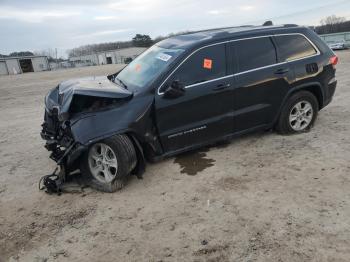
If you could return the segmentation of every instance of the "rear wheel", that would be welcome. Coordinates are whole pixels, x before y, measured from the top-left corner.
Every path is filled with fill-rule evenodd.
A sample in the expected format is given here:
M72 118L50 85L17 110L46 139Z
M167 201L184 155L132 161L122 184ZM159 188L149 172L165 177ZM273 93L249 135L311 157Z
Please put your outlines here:
M300 91L290 97L284 106L280 115L278 122L276 126L277 131L283 134L290 134L304 132L309 130L313 125L317 117L318 111L318 102L315 96L311 93L307 91Z
M137 162L136 153L133 145L129 138L125 135L117 135L99 142L90 146L83 156L83 160L81 163L81 171L85 179L90 186L98 190L106 192L114 192L124 187L127 178L130 173L135 167Z

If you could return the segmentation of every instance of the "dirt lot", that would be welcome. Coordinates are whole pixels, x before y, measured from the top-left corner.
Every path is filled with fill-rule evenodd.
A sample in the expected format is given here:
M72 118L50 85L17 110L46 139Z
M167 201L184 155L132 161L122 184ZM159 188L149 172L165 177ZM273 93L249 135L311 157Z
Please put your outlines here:
M123 191L112 194L106 194L87 189L83 192L69 193L58 196L50 196L38 190L38 179L53 170L54 162L50 160L39 135L43 112L43 98L47 91L65 79L80 76L107 74L117 70L116 65L52 72L35 73L23 75L0 77L0 261L213 261L350 261L350 52L339 52L341 62L337 73L339 84L333 103L320 112L319 118L311 132L294 136L281 136L274 133L265 133L246 136L227 144L200 151L189 153L154 164L149 164L143 180L132 179Z

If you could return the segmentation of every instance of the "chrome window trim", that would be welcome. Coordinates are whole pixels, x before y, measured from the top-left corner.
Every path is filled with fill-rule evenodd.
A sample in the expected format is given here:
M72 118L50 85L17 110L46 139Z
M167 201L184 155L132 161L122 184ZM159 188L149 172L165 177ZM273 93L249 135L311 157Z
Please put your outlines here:
M316 54L304 57L291 60L270 65L257 68L234 74L228 75L225 76L194 84L185 86L185 88L195 87L196 86L212 82L219 80L228 78L248 73L268 68L289 63L292 62L302 60L320 55L321 53L317 46L305 35L301 33L285 33L287 34L282 34L268 35L252 37L230 40L212 44L207 45L199 48L194 51L190 54L171 72L161 84L158 88L156 93L160 96L164 94L164 92L160 93L159 91L165 83L183 63L187 61L192 55L201 50L205 48L217 45L224 44L246 40L270 37L278 36L295 35L300 35L304 37L313 47L316 51Z
M233 75L228 75L221 77L212 79L210 80L205 81L189 85L185 86L185 88L195 87L196 86L212 82L223 79L229 78L235 76Z

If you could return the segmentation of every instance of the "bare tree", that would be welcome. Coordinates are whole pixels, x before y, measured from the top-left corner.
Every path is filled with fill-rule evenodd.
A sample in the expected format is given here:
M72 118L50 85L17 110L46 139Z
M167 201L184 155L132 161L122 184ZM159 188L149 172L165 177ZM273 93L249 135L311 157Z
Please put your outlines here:
M322 33L332 33L341 32L343 27L342 25L346 22L346 18L344 17L337 17L336 15L332 15L325 18L320 21L321 25Z
M47 48L47 49L36 51L34 51L35 56L36 55L39 55L51 57L55 57L55 50L52 48Z
M344 17L337 17L336 15L332 15L330 16L329 16L321 20L321 25L334 25L345 22L346 20L346 18Z
M126 41L122 42L120 41L118 42L103 43L86 45L74 48L67 51L67 53L69 57L80 56L98 52L118 49L132 47L133 45L132 41Z
M56 54L55 50L52 48L49 48L41 50L32 52L36 55L43 56L47 56L49 62L56 62ZM64 58L62 57L60 57L57 61L58 62L64 61Z

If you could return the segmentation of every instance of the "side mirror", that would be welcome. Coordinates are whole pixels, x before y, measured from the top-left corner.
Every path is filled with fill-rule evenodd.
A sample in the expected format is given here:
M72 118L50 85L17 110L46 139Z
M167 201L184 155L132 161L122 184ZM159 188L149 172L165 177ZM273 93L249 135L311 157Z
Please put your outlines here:
M164 92L164 98L168 99L172 99L177 98L184 95L185 93L185 88L183 84L178 80L174 80L171 85L167 87L165 91Z

